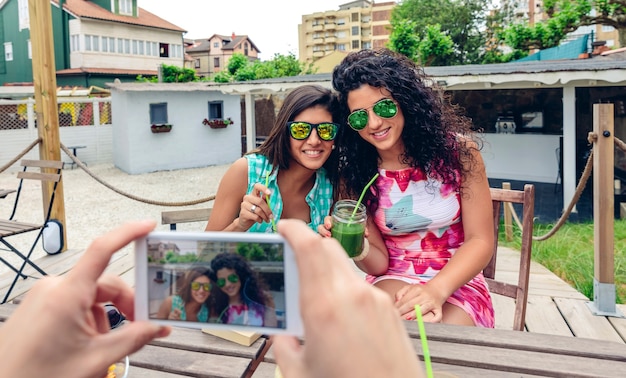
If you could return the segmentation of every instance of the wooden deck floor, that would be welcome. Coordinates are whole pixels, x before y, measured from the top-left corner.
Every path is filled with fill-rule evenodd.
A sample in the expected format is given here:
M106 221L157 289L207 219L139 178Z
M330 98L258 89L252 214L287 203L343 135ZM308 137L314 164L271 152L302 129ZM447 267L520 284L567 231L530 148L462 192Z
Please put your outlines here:
M526 319L526 327L528 332L580 337L626 343L626 318L598 316L593 315L587 304L589 300L543 266L532 262L529 295ZM71 268L82 254L83 250L70 250L58 255L41 257L36 263L49 274L56 275L63 274ZM134 285L134 267L133 254L128 252L118 252L111 260L106 272L118 275L130 285ZM516 265L518 261L517 252L508 248L499 247L497 274L500 279L514 281L517 277ZM496 312L496 328L512 329L513 305L512 299L494 296L494 304ZM10 297L9 302L13 301L17 303L38 279L32 278L19 280ZM0 276L0 294L2 298L13 278L12 274L6 273ZM618 309L626 315L626 305L618 305ZM27 269L28 274L32 273L33 269Z

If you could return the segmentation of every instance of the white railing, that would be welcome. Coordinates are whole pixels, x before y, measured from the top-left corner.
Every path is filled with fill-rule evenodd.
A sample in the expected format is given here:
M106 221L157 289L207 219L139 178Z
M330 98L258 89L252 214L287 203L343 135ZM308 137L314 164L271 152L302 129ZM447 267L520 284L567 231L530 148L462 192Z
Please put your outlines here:
M89 164L104 164L113 162L112 151L112 122L111 98L58 98L59 111L60 140L65 146L82 145L87 147L77 151L81 160ZM38 137L35 100L31 98L20 100L0 100L0 166L11 160ZM39 149L35 148L24 157L35 159L39 157ZM61 151L61 157L64 162L70 162L69 158ZM13 171L18 170L18 163L8 170Z

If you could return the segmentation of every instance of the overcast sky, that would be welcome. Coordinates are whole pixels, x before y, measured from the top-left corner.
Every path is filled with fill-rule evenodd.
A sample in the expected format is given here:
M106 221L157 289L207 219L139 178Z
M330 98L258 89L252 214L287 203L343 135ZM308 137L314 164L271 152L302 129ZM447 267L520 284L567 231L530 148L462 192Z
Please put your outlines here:
M142 8L186 30L184 37L193 39L210 37L214 34L229 35L233 33L240 35L247 35L260 51L260 59L265 60L272 59L275 53L286 55L291 52L298 58L298 26L302 21L302 15L339 9L339 5L350 2L350 0L243 0L228 0L222 1L200 0L139 0L138 5Z

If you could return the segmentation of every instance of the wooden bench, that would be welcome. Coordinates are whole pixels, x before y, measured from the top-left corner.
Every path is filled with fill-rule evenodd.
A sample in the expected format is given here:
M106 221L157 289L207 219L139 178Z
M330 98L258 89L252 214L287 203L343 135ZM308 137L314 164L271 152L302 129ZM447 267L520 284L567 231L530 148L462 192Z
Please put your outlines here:
M161 212L162 222L163 225L170 224L170 230L175 231L178 223L200 222L202 221L206 222L209 218L212 210L212 208L200 208L196 209L183 210L167 211Z

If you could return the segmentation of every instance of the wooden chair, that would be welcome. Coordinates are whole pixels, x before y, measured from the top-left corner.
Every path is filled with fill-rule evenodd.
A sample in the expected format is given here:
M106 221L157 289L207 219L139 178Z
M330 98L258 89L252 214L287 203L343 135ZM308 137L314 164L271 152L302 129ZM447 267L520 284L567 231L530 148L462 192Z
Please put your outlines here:
M534 221L534 212L535 190L534 185L530 184L526 184L523 191L517 190L490 188L493 207L494 229L495 240L498 240L500 221L503 206L508 202L515 204L522 204L522 224L523 230L521 240L521 244L518 279L516 285L495 279L497 254L497 242L495 244L492 258L488 265L484 268L483 273L486 279L490 292L515 299L515 309L513 325L513 329L521 331L525 329L525 316L527 303L531 257L532 243L532 236Z
M162 224L170 224L170 231L175 231L177 223L182 223L208 221L212 210L212 208L200 208L198 209L181 210L169 211L165 211L161 213L162 219Z
M30 260L30 257L42 235L44 229L50 218L50 213L53 205L56 189L61 178L61 172L63 163L60 161L38 160L22 160L21 165L25 168L17 174L19 183L12 212L8 219L0 219L0 243L9 249L2 248L0 251L6 251L13 252L23 260L21 266L17 268L0 256L0 261L9 267L16 275L11 285L5 295L2 303L5 303L14 287L20 277L25 278L29 277L22 272L27 264L43 275L47 275L43 270ZM47 182L53 182L53 188L48 208L44 216L44 222L30 223L14 220L17 209L22 189L23 181L28 180L39 180L43 184ZM36 236L32 245L26 254L20 252L17 248L7 241L7 238L30 232L37 232ZM39 168L40 172L28 171L27 169L32 167ZM56 171L55 173L43 173L45 169L52 169Z

